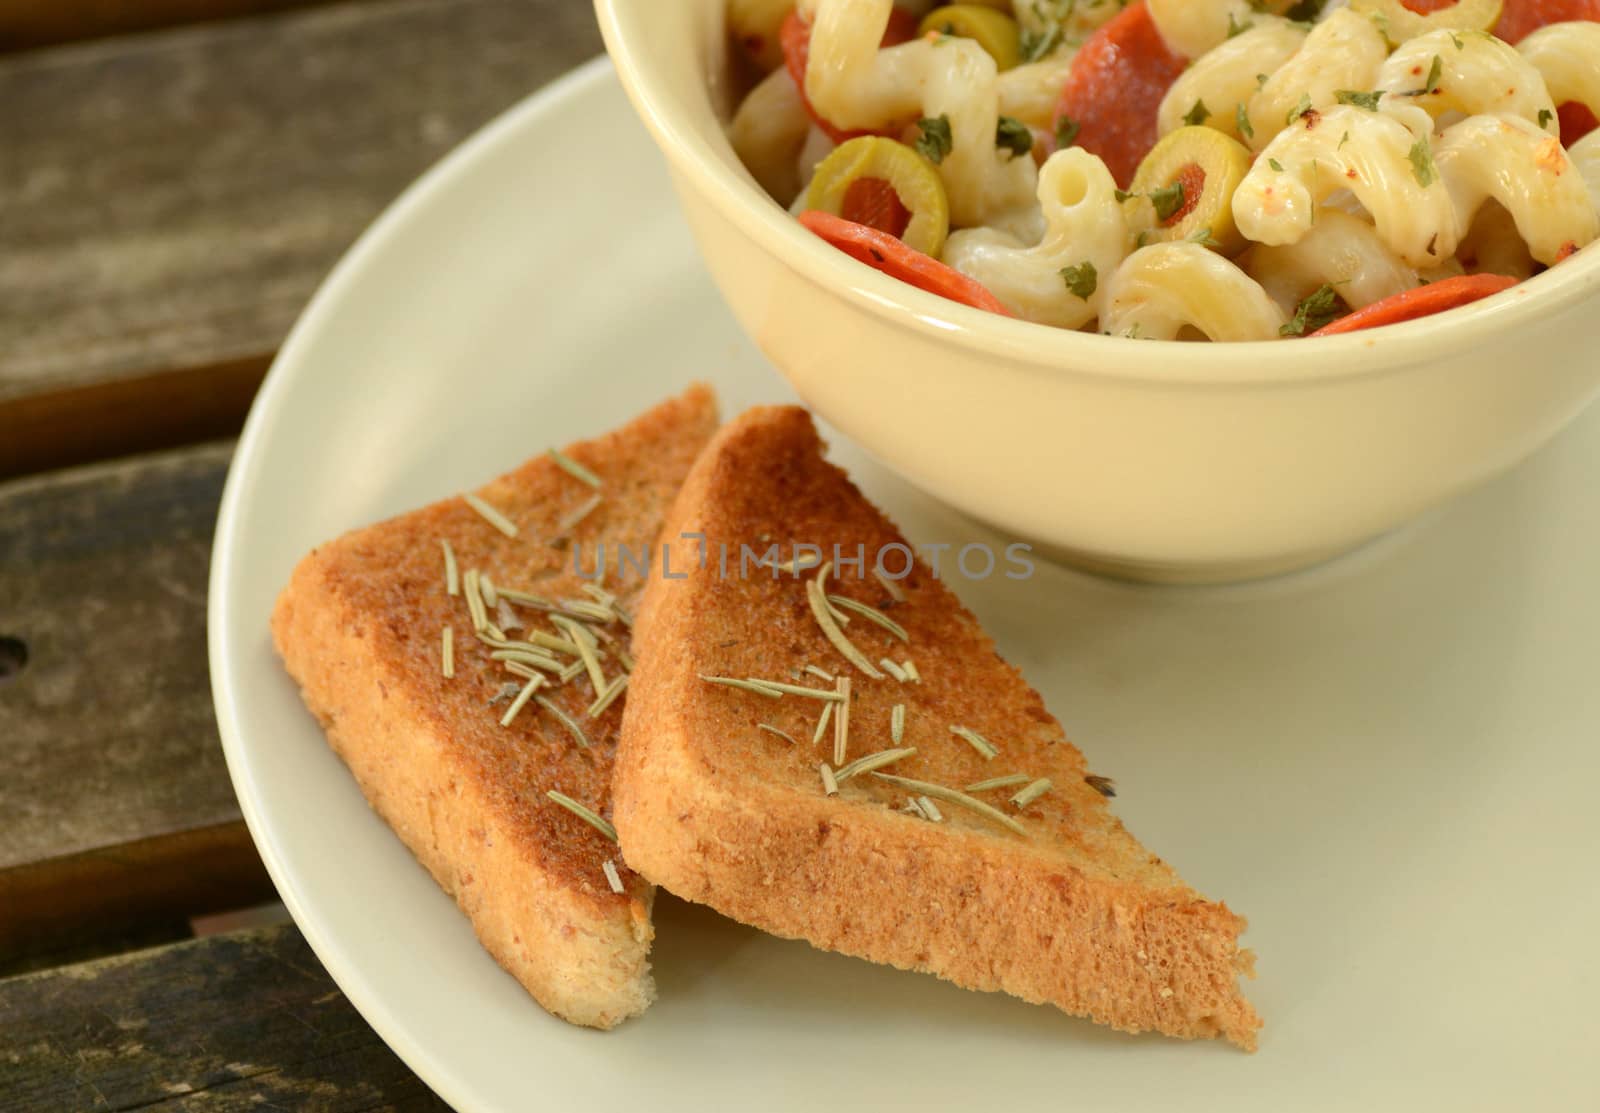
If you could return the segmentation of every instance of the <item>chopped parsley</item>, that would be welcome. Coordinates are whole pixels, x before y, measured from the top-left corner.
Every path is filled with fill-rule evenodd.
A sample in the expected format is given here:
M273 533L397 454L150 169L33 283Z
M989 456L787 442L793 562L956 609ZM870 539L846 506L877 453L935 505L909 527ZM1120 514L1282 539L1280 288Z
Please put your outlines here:
M998 119L996 133L996 145L998 149L1010 151L1012 158L1030 154L1033 147L1033 134L1026 124L1014 118L1002 115Z
M1058 150L1072 146L1075 142L1080 130L1080 123L1064 115L1056 119L1055 128L1056 145Z
M1324 284L1298 304L1292 320L1280 328L1280 335L1285 337L1302 336L1315 332L1345 314L1343 302L1332 285Z
M1410 90L1396 95L1405 97L1419 97L1437 93L1443 70L1443 64L1442 57L1436 54L1433 59L1422 89Z
M1268 161L1270 167L1275 171L1280 173L1284 172L1284 167L1276 158L1269 158Z
M1253 126L1249 119L1245 104L1241 102L1236 105L1236 126L1240 135L1247 140L1253 139L1255 134Z
M949 118L945 113L935 118L924 118L918 121L917 125L919 133L914 145L916 150L936 165L940 164L953 148L953 140Z
M1266 73L1258 73L1256 76L1258 90L1263 88L1269 79L1269 75Z
M1415 178L1423 188L1429 188L1435 181L1437 176L1435 164L1427 138L1416 140L1409 152L1409 159L1413 168Z
M1369 91L1339 90L1334 93L1339 104L1351 105L1373 112L1377 111L1383 91Z
M1186 191L1182 181L1178 180L1165 187L1149 192L1148 198L1154 207L1158 219L1163 222L1168 221L1184 208L1186 200Z
M1098 270L1092 262L1086 261L1076 266L1063 267L1059 272L1064 281L1069 292L1080 299L1087 300L1096 292L1098 285Z
M1212 114L1206 106L1203 99L1198 99L1188 113L1183 118L1186 125L1193 126L1202 126Z
M1210 248L1221 248L1221 243L1214 236L1211 226L1200 226L1187 237L1185 242L1191 243Z
M1228 14L1228 25L1227 38L1231 39L1254 27L1253 21L1247 20L1240 24L1231 10Z
M1538 115L1538 125L1542 128L1547 128L1551 120L1555 118L1555 113L1548 109L1541 109Z
M1292 124L1299 119L1312 111L1312 102L1309 93L1304 93L1297 104L1287 115L1285 121L1286 125Z

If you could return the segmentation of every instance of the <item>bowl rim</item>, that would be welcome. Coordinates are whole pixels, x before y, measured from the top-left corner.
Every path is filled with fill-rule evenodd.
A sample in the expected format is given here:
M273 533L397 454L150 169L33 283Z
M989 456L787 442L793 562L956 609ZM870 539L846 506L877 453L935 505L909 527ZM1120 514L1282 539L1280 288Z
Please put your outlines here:
M1130 339L1058 328L981 311L912 287L839 252L802 227L766 194L738 161L725 137L720 151L700 131L663 107L670 102L663 72L631 27L638 8L675 8L691 19L698 5L688 0L594 0L602 35L628 97L679 177L687 176L722 216L790 269L888 323L1044 373L1114 381L1162 383L1190 387L1242 384L1289 387L1390 374L1479 347L1504 330L1526 328L1600 292L1600 247L1590 245L1573 258L1496 295L1442 314L1375 329L1295 341L1286 349L1275 342L1162 342L1138 352ZM701 82L699 91L710 100L710 84Z

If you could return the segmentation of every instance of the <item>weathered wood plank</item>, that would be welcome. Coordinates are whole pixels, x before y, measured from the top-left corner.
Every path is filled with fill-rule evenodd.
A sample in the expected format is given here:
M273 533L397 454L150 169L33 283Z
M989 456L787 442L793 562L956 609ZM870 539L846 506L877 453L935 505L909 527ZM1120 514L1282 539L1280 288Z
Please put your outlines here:
M200 21L213 20L318 3L326 0L8 0L0 5L0 51L15 50Z
M215 512L231 448L224 444L24 480L0 487L0 651L12 664L0 687L0 950L70 925L134 923L253 903L271 892L242 824L220 751L209 694L205 631L206 582Z
M296 930L288 926L214 937L0 982L0 1111L149 1109L154 1110L440 1110L446 1108L382 1043L332 983Z
M0 58L0 461L0 477L225 433L235 427L268 359L326 270L361 229L416 175L484 121L601 48L586 0L384 0L204 25ZM187 372L186 381L162 383L161 375Z

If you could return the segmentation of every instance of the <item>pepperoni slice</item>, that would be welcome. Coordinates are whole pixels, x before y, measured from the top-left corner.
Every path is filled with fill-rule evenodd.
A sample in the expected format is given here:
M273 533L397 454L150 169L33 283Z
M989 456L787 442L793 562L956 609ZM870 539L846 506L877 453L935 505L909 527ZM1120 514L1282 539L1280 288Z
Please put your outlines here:
M1577 102L1569 102L1559 107L1558 116L1560 123L1560 132L1563 145L1568 148L1600 126L1593 112L1584 105Z
M988 289L960 272L908 246L898 238L878 229L865 226L819 210L806 210L799 215L799 222L824 240L863 263L920 289L972 307L1007 316L1012 315Z
M1077 125L1076 144L1102 158L1121 187L1128 188L1141 161L1157 141L1157 118L1160 102L1188 62L1168 49L1142 0L1137 0L1087 39L1074 60L1057 106L1056 131L1061 129L1063 118Z
M1600 21L1600 0L1505 0L1501 17L1494 29L1494 34L1508 43L1515 44L1532 32L1552 23L1575 21Z
M813 122L836 144L865 135L891 135L895 129L879 131L848 131L837 127L822 117L811 103L805 92L805 75L809 57L810 27L794 9L785 19L780 30L780 39L785 65L799 92L804 109ZM916 37L918 20L904 9L894 7L880 45L886 47L903 44Z
M1311 334L1315 337L1341 334L1414 320L1463 306L1501 292L1517 284L1517 280L1506 276L1484 273L1452 277L1379 300L1336 321Z
M844 195L840 215L847 220L883 231L902 239L912 216L889 181L881 178L859 178L849 184Z

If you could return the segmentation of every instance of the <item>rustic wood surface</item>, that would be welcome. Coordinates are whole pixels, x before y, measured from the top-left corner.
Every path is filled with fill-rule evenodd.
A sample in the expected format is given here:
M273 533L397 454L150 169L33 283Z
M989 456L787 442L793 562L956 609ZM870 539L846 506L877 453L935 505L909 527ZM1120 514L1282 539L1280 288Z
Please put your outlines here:
M0 5L0 51L14 50L162 27L180 23L205 21L321 3L327 0L5 0Z
M204 608L210 538L230 445L202 442L232 435L285 332L338 255L407 183L484 121L601 49L588 0L357 0L294 11L304 0L0 0L0 52L66 38L84 43L0 54L0 1111L140 1108L425 1109L442 1108L353 1012L291 927L189 940L192 916L270 899L271 888L240 820L216 739L206 670ZM240 17L122 37L96 38L119 30L246 14Z
M209 693L205 635L205 596L213 522L231 447L225 443L12 482L0 487L0 637L10 647L11 673L0 690L0 911L0 947L79 923L135 922L151 915L180 915L250 902L271 893L242 826L218 742Z
M241 1110L350 1111L375 1109L430 1110L446 1108L382 1043L338 991L292 926L203 939L0 982L0 1111L69 1110Z
M0 477L227 434L237 427L259 376L308 297L346 246L405 185L482 123L601 48L587 0L391 0L337 5L0 57Z

